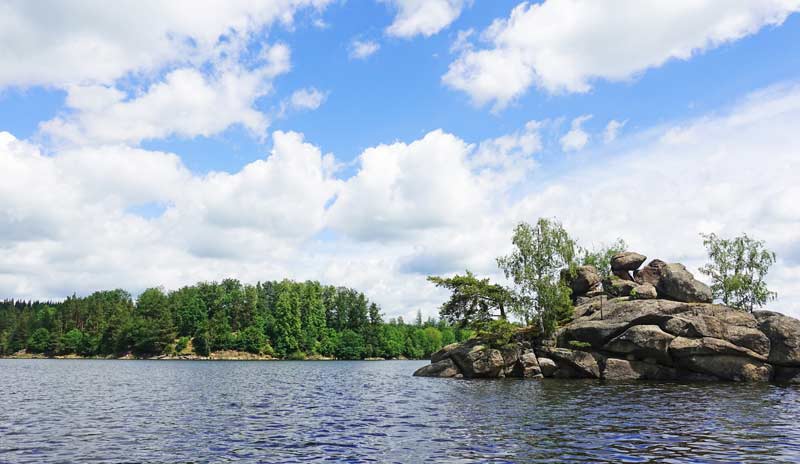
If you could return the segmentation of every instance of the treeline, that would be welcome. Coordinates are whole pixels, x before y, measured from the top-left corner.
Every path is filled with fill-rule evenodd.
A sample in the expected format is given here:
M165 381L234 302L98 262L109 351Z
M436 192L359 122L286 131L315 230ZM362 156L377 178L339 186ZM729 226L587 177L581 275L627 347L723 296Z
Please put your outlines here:
M213 351L234 350L291 359L319 356L352 359L371 357L394 358L425 358L447 344L469 338L472 333L431 319L423 322L420 315L411 325L399 318L384 322L380 308L362 293L349 288L324 286L317 282L271 281L249 286L231 278L220 282L204 282L169 292L156 288L147 289L135 300L124 290L98 291L86 297L71 296L60 302L19 301L7 300L0 303L0 355L9 355L23 350L50 355L119 356L130 353L139 357L192 353L204 356Z

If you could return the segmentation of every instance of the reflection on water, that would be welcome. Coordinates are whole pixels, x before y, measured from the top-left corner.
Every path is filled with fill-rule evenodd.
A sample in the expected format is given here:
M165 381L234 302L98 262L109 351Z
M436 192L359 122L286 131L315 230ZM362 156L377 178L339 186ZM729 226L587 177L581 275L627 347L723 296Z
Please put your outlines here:
M424 361L362 362L208 362L57 360L0 360L0 463L9 462L305 462L323 460L358 462L762 462L800 462L800 388L770 385L647 383L614 384L571 380L523 381L519 380L465 381L410 377Z

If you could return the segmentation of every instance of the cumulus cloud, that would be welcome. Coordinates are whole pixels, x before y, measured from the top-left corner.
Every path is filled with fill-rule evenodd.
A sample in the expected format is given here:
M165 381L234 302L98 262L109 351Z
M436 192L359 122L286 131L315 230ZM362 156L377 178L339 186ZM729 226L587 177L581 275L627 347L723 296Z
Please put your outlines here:
M368 40L364 41L356 39L350 43L349 54L350 59L365 59L377 52L380 48L380 46L377 42Z
M392 23L386 30L387 35L404 38L411 38L417 35L422 35L428 37L440 32L458 18L465 4L465 0L389 0L398 11Z
M289 104L293 109L302 110L313 110L319 108L325 100L327 96L326 93L312 87L310 88L300 89L292 93L291 97L289 99Z
M791 12L800 10L800 0L770 0L755 2L747 0L673 1L661 6L635 0L616 0L612 2L598 2L590 0L546 0L541 3L521 3L513 9L507 18L497 19L481 35L488 46L480 49L467 49L452 63L443 78L445 84L468 94L477 105L491 103L500 110L522 95L533 85L551 93L588 92L594 79L616 81L628 79L648 69L660 66L670 59L688 59L698 53L755 33L764 26L781 24Z
M322 9L329 0L277 0L266 2L187 0L164 2L153 0L125 0L112 3L101 1L72 2L50 1L13 1L4 3L0 17L0 88L11 85L25 87L36 85L62 86L84 84L110 85L128 73L153 74L166 67L193 65L218 58L222 54L237 53L246 43L252 34L275 23L291 25L297 11L304 8Z
M117 146L70 150L44 157L36 147L5 132L0 133L0 162L14 178L0 185L0 255L4 264L0 268L0 293L17 296L27 293L45 298L107 287L127 287L136 290L153 284L178 285L194 280L236 275L252 280L265 278L257 273L294 276L294 249L324 227L324 210L340 182L332 177L334 160L293 132L274 132L271 154L233 174L213 172L202 176L190 173L176 155ZM150 203L164 204L165 210L159 217L145 218L130 212L130 207ZM44 181L48 188L35 195L19 195L20 191Z
M135 144L147 139L157 139L175 135L184 137L211 136L237 123L258 136L264 136L269 122L262 113L253 108L256 99L271 92L271 79L289 70L289 50L285 45L278 44L266 49L265 55L269 61L258 68L247 70L235 65L229 66L210 76L194 68L182 68L169 72L162 81L151 85L143 94L128 98L124 92L114 87L102 86L69 86L66 102L68 113L41 124L41 132L60 143L87 144L127 143Z
M583 149L589 141L590 137L588 133L583 129L582 124L592 118L592 115L583 115L572 120L570 130L565 135L560 138L560 143L563 151L577 151Z
M486 140L481 142L470 161L473 169L478 172L481 180L491 188L505 189L512 186L521 181L535 168L536 164L533 155L543 149L541 137L539 132L542 126L540 122L532 120L526 123L522 130L495 138Z
M624 127L628 120L622 122L611 119L607 124L603 133L603 140L605 143L609 143L613 141L617 138L619 131Z
M290 50L286 44L266 42L265 38L270 26L278 24L291 28L296 13L301 10L322 11L329 0L282 0L263 2L232 1L219 5L214 2L170 1L123 1L112 4L94 1L75 3L53 2L10 2L1 7L0 26L0 87L50 86L64 89L67 93L65 108L54 118L41 124L41 135L59 146L97 146L120 143L135 145L143 141L175 136L189 138L214 135L239 124L257 138L264 138L270 121L256 106L256 101L273 92L273 78L290 70Z
M800 212L795 177L800 165L796 128L800 122L800 86L782 86L755 93L731 108L695 120L683 121L624 135L623 150L595 154L603 162L586 164L584 159L567 158L557 170L533 162L548 149L539 136L540 122L530 122L516 132L473 143L437 129L416 140L375 146L363 151L356 164L356 174L344 180L335 174L336 160L295 132L275 132L271 154L233 173L192 174L174 154L113 146L74 149L44 156L34 144L0 133L0 162L6 175L0 186L0 294L18 297L55 297L102 288L142 288L159 283L171 288L200 280L234 276L246 281L280 278L313 279L360 288L380 303L388 316L411 315L419 308L432 315L445 296L425 281L425 274L471 271L501 279L493 259L509 251L511 230L517 221L556 216L583 244L590 246L623 237L633 249L655 258L686 263L693 272L706 258L698 232L715 232L727 236L746 232L767 242L780 258L767 280L780 296L770 307L800 316ZM149 219L130 212L131 206L160 203L165 212ZM521 175L516 160L527 160Z
M470 146L454 135L436 129L421 139L408 144L400 142L390 145L380 145L366 150L359 156L359 171L347 184L330 210L330 220L333 227L359 239L380 239L400 235L406 235L415 231L457 224L467 215L481 210L485 205L467 163Z

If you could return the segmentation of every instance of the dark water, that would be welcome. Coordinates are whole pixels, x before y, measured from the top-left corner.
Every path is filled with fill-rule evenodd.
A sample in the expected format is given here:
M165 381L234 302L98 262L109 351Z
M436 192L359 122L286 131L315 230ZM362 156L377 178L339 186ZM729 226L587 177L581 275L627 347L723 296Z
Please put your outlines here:
M0 462L307 462L312 461L393 462L800 462L800 388L769 385L640 383L611 385L593 381L467 381L412 378L410 374L425 362L205 362L53 360L0 360Z

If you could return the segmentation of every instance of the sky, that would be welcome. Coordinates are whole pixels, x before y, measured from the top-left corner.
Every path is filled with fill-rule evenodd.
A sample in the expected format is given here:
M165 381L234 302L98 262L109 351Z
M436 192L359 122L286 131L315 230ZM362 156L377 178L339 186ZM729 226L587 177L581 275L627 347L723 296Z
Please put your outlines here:
M511 250L510 236L516 223L556 217L586 249L622 239L649 258L684 263L695 274L706 261L701 232L729 237L744 233L765 241L778 257L766 280L779 297L767 307L800 317L800 0L546 0L538 2L462 0L99 1L0 1L0 296L27 299L55 299L121 287L136 294L151 286L176 287L231 277L249 283L286 278L355 287L380 304L386 317L434 315L447 294L428 283L425 276L471 272L504 282L494 260Z

